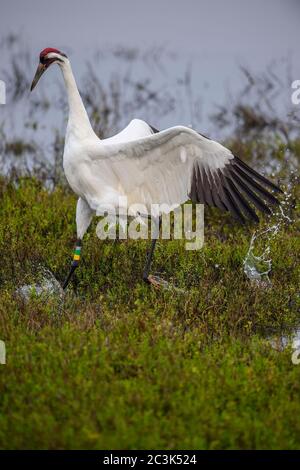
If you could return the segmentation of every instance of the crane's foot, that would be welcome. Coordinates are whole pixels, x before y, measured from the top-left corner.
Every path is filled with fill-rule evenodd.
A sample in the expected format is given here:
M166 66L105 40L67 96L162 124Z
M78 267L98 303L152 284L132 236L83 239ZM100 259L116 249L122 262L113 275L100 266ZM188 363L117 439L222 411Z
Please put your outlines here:
M151 274L146 277L143 277L143 279L146 283L151 284L154 288L159 289L170 289L171 287L169 283L161 278L157 276Z
M153 286L155 289L160 290L162 289L176 292L180 294L187 294L188 292L187 290L174 286L173 284L165 280L158 276L149 274L151 275L145 276L144 274L143 278L144 282Z

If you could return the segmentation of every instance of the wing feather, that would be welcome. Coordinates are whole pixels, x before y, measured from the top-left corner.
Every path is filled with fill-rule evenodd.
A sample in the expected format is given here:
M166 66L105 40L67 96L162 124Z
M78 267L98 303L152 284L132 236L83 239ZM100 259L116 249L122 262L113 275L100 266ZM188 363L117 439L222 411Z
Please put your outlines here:
M98 145L93 144L89 150L89 156L95 166L95 170L100 172L108 162L119 184L120 193L127 195L129 204L135 202L145 204L149 206L154 203L172 206L182 203L190 199L194 202L204 203L210 206L214 206L224 211L229 211L243 223L246 218L258 222L258 218L251 204L261 211L270 213L267 203L274 204L279 204L278 199L268 190L281 191L278 187L243 162L222 145L199 134L193 130L182 126L178 126L160 132L153 128L150 135L125 142L100 141Z

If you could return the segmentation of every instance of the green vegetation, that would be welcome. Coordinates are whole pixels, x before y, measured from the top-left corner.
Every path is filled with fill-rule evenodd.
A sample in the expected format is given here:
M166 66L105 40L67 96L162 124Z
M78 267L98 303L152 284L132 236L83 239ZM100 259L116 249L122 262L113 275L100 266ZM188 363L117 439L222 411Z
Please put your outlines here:
M257 74L245 67L241 68L241 89L232 92L211 117L212 128L224 137L231 136L226 146L256 169L275 173L274 181L292 189L283 210L294 222L283 221L279 233L269 241L272 261L271 287L253 286L243 272L243 263L254 230L269 227L277 219L261 218L260 226L239 226L231 217L216 210L205 209L205 247L199 252L185 251L185 241L159 241L152 269L180 289L157 290L144 284L141 278L148 243L144 241L100 241L95 234L96 220L84 239L82 262L62 303L60 298L32 295L27 302L15 293L18 287L37 282L41 266L50 270L61 283L70 266L76 236L75 219L76 197L66 188L62 168L65 122L64 106L65 98L64 88L59 86L52 94L46 79L39 84L40 92L27 97L36 63L36 52L27 50L23 37L10 35L0 43L0 48L10 60L3 73L8 86L7 106L1 108L0 135L0 176L0 212L0 339L6 342L7 365L0 365L0 449L36 448L165 449L300 448L300 365L293 365L291 347L282 351L272 348L269 339L299 325L300 284L299 279L300 230L299 185L290 170L299 168L300 146L300 108L291 104L291 69L287 60L285 74L280 61L274 61ZM180 124L191 117L194 128L207 133L201 119L204 88L192 89L191 67L178 67L179 77L160 72L167 70L171 55L156 47L148 51L127 49L123 44L114 51L91 51L86 71L79 85L93 128L100 137L108 137L121 129L134 117L146 118L158 129L161 123ZM258 239L258 255L265 248L263 239ZM112 70L107 80L103 80L103 69Z
M39 181L29 178L19 179L17 183L2 179L0 185L0 338L6 342L8 364L0 366L0 448L189 448L212 449L249 448L300 448L300 366L292 365L290 348L280 352L271 348L267 337L298 323L299 317L299 207L290 208L294 224L286 224L271 242L272 286L264 289L251 285L243 273L243 262L255 226L240 227L228 215L206 209L205 247L199 252L185 252L184 241L159 241L152 269L185 291L156 290L142 283L141 276L147 245L146 241L99 241L95 233L96 221L85 238L82 263L62 305L57 297L43 298L33 294L27 303L15 294L16 287L35 281L39 264L48 267L61 282L69 267L75 237L75 196L61 186L48 192ZM296 199L300 188L295 186L291 200ZM270 223L266 218L260 222L262 228Z

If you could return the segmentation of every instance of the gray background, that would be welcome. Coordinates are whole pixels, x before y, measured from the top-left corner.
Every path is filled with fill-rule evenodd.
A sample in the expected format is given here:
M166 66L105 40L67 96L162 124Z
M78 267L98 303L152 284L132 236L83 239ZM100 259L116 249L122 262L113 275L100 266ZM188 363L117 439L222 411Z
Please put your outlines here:
M49 1L37 0L1 0L0 39L10 33L21 33L34 58L45 47L55 47L67 52L70 57L76 77L80 77L88 60L96 49L121 44L145 49L154 45L162 45L177 54L177 60L167 68L167 81L183 73L187 63L192 63L193 79L193 87L203 98L203 123L204 131L208 126L207 117L216 104L222 104L226 98L228 86L233 90L240 88L242 78L237 65L242 64L249 66L254 70L261 71L273 60L279 61L289 56L295 79L300 78L300 0L164 0L106 0L53 0ZM98 72L100 78L118 66L105 60L105 70L101 70L101 63ZM2 57L2 67L9 58L5 51ZM190 117L183 113L182 117L183 123L188 123ZM169 117L165 125L175 124ZM54 77L57 71L51 70L49 76ZM285 92L290 95L290 89Z

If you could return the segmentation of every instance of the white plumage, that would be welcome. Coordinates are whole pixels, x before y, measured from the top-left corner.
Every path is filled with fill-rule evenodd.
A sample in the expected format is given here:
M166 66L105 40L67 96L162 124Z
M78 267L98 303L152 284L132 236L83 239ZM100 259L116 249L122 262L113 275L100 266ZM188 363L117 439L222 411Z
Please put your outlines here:
M278 203L277 199L265 189L263 185L278 191L279 188L257 173L232 154L227 148L187 127L177 126L159 132L142 120L135 119L117 135L106 139L100 140L92 128L77 87L68 58L58 50L48 48L41 52L39 66L32 84L32 90L42 74L54 62L60 66L64 79L68 96L69 116L66 134L63 162L66 177L73 191L79 196L76 213L77 231L78 239L82 239L91 221L94 214L100 215L114 207L119 209L120 197L126 196L129 206L135 204L144 204L150 214L152 204L165 204L172 208L183 203L189 199L232 212L242 222L247 218L258 220L257 216L249 202L263 212L270 212L265 202Z
M197 162L202 171L221 169L233 158L231 152L218 143L204 138L191 129L177 126L155 134L151 133L140 139L138 135L142 126L148 124L134 119L127 128L131 134L136 136L126 140L126 132L119 138L100 140L95 136L70 146L67 139L64 156L64 167L66 176L72 189L81 197L86 200L89 206L99 214L104 210L106 204L118 207L119 197L124 196L128 197L128 204L145 204L149 212L151 204L180 204L189 199L188 195L191 189L192 173L195 162Z

